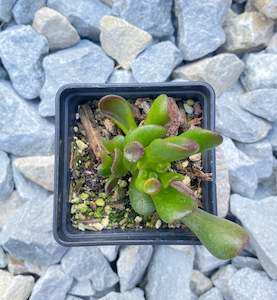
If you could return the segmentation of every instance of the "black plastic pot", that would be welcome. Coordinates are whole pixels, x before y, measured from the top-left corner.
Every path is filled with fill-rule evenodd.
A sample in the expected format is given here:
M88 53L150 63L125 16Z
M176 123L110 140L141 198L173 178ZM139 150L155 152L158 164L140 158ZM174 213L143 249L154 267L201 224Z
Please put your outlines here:
M202 127L207 129L214 130L215 122L215 97L213 89L207 84L202 82L172 82L172 83L133 85L90 85L78 84L66 85L57 93L56 102L56 148L55 171L55 194L54 217L54 236L59 243L65 246L133 244L201 244L191 231L182 229L144 229L122 230L118 229L114 230L104 230L99 232L81 231L74 228L71 223L69 196L70 175L69 169L70 146L73 133L73 127L78 106L92 100L96 100L107 94L117 94L122 96L129 100L141 97L149 97L154 98L163 93L169 96L185 99L190 98L197 100L201 103L203 110L203 118ZM215 150L206 153L203 158L203 166L205 172L211 172L213 175L213 181L203 183L203 197L204 209L211 213L216 214L217 210L216 205L216 186L215 163Z

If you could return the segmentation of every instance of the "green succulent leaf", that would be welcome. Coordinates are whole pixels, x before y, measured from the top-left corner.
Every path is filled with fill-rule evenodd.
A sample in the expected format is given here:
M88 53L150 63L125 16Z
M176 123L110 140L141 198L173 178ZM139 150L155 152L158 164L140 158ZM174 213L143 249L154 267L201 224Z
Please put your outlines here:
M113 153L112 154L112 161L111 172L113 176L114 177L119 178L125 176L127 173L127 171L124 165L123 160L123 152L119 148L115 148Z
M192 213L186 216L181 221L192 230L202 243L211 253L213 255L220 259L230 259L238 255L241 251L247 244L249 240L248 234L246 232L242 227L237 224L225 219L220 218L216 216L210 214L200 209L195 209Z
M165 172L167 173L163 173L159 174L159 178L162 184L163 188L167 188L169 187L171 182L174 181L180 181L184 179L184 175L174 172Z
M154 124L163 126L163 125L167 124L170 120L170 118L168 112L168 96L164 94L162 94L156 98L152 104L152 105L144 122L145 125Z
M111 119L126 135L128 131L137 127L133 114L131 107L127 101L122 97L117 95L108 95L101 98L98 105L100 110L104 115L110 119Z
M156 178L148 178L144 183L143 189L146 194L153 195L159 192L160 192L161 188L161 184L159 180Z
M223 142L223 139L221 135L215 132L211 131L201 128L193 128L181 134L180 136L191 139L192 140L199 144L200 150L199 148L199 152L203 152L207 150L211 149L219 145Z
M104 140L103 141L104 146L108 152L112 153L113 152L115 148L120 148L118 149L123 150L124 146L125 137L121 135L117 135L119 136L115 136L113 139L109 140L106 139Z
M155 210L155 208L152 200L150 196L145 193L138 190L136 188L133 180L132 180L129 187L129 196L131 205L135 212L141 215L146 216L151 215Z
M98 167L97 169L99 173L103 176L107 176L111 174L112 161L112 157L106 153L103 153L101 159L101 163Z
M153 201L158 214L163 221L167 223L171 223L177 220L181 219L185 216L189 214L197 207L195 203L191 197L187 196L172 188L170 187L161 190L159 193L152 195Z
M144 154L144 148L142 144L136 141L133 141L129 143L124 147L124 158L128 161L132 163L134 163L138 161Z

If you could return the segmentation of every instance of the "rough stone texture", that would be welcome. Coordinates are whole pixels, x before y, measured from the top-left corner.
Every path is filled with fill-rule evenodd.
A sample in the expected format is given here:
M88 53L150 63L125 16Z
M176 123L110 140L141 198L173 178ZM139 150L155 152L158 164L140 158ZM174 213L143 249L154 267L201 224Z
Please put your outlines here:
M32 295L30 300L45 300L46 294L48 300L52 300L65 299L65 297L72 284L73 279L67 275L62 271L59 265L49 267L45 275L40 278L35 285Z
M194 60L214 51L225 42L225 35L222 26L225 17L231 4L232 0L207 0L204 4L202 0L196 0L192 1L188 0L175 0L175 14L177 18L177 45L182 51L184 60Z
M33 156L31 157L20 157L15 159L14 162L15 168L19 171L28 179L49 191L54 191L54 156Z
M181 52L172 42L168 41L164 41L153 45L148 48L141 54L132 62L131 67L133 74L134 78L139 82L161 82L166 81L171 74L174 69L182 62L182 56Z
M270 132L268 136L268 138L271 144L274 151L277 151L277 122L275 122L273 126L271 131Z
M0 151L0 201L5 200L9 197L13 190L14 186L12 172L10 160L8 156L5 152Z
M111 16L106 16L101 19L101 30L100 37L101 45L108 55L112 57L125 69L129 69L131 64L136 57L141 52L152 42L152 38L150 34L144 31L120 18L115 17Z
M46 5L46 0L17 0L12 10L13 16L17 24L30 24L32 21L37 10L41 8Z
M257 53L251 53L246 55L245 62L245 69L243 74L241 78L241 81L244 86L246 90L250 91L255 89L270 88L277 88L277 76L274 75L277 73L277 54L273 53L266 53L261 52Z
M111 262L115 260L116 259L118 254L119 246L98 246L99 249L106 258L107 260Z
M226 53L224 54L219 54L213 57L209 57L193 63L187 64L176 69L173 74L173 78L180 78L190 80L200 80L205 81L212 85L215 90L217 96L219 96L224 92L234 85L234 84L238 79L244 68L244 64L237 56L233 54Z
M271 122L277 121L277 105L276 107L277 99L277 89L260 89L252 91L251 91L242 95L239 100L240 105L246 110Z
M38 113L36 104L24 100L18 96L8 82L0 81L0 97L2 101L0 101L0 150L2 150L13 154L22 156L27 155L48 155L53 153L54 149L54 125L49 121L41 118Z
M120 290L124 292L125 291L133 289L141 280L150 261L152 254L153 250L153 246L141 245L134 246L130 245L121 249L120 252L119 258L117 262L117 268L118 274L120 281Z
M231 196L231 212L238 218L249 233L251 244L256 252L258 258L264 269L273 279L277 279L277 221L276 217L277 209L277 197L270 197L257 201L245 198L235 194Z
M249 197L253 197L255 193L256 187L257 189L258 180L256 172L255 165L254 161L249 158L246 154L238 149L232 141L232 140L228 138L224 138L224 142L220 147L223 151L225 156L228 157L227 164L228 164L230 180L231 189L234 193L238 193L245 196Z
M43 35L47 38L50 50L54 50L66 48L70 47L74 45L79 42L80 38L78 33L74 27L70 23L67 18L58 12L50 8L44 7L37 11L34 18L32 27L38 32Z
M34 264L30 262L19 260L18 261L15 257L9 256L8 257L8 270L11 274L15 275L28 274L33 274L37 276L41 276L45 274L47 269L48 268L44 266L40 266L36 264Z
M193 293L199 296L207 291L213 287L213 285L210 279L204 275L204 274L197 270L193 270L190 283L190 287Z
M277 286L276 282L272 281L268 278L264 272L260 272L252 270L248 268L245 268L238 271L231 279L229 283L229 288L232 299L247 300L275 300L277 297Z
M224 153L222 149L217 147L216 152L216 167L217 185L216 183L217 189L217 212L218 216L223 217L227 215L229 208L229 203L230 193L231 189L229 181L229 173L227 159L224 155Z
M118 278L111 268L109 264L101 252L97 247L74 247L76 248L71 248L68 252L63 258L61 263L63 271L67 274L79 280L91 279L93 288L98 291L101 291L113 286L118 282Z
M252 257L248 257L238 256L233 259L232 260L232 265L236 267L237 269L246 268L246 267L250 268L254 270L259 270L259 271L263 270L261 265L257 258Z
M245 12L243 13L229 18L225 24L224 28L226 36L226 42L223 46L223 50L229 52L238 53L243 53L248 51L252 51L261 49L267 46L273 34L274 21L266 18L263 14L256 12Z
M7 256L6 255L1 247L0 248L0 269L2 269L6 267L8 262Z
M233 300L230 293L229 288L229 282L232 277L237 271L237 269L232 265L228 265L219 269L211 278L214 285L216 287L219 289L224 297L225 300Z
M266 47L266 52L271 53L277 53L277 33L275 33L272 37L268 44L267 49Z
M276 19L277 19L277 1L275 0L251 0L251 1L255 8L262 12L265 15L269 18Z
M92 288L92 284L90 280L84 280L80 281L74 280L70 290L69 289L69 294L77 296L88 297L92 296L95 294L95 290Z
M101 298L99 299L102 300L145 300L143 290L139 289L140 288L135 288L135 289L121 293L112 292Z
M200 295L199 300L224 300L224 299L220 291L216 288L213 288L207 292L201 296Z
M128 70L118 69L119 70L114 70L110 77L109 78L108 83L132 83L136 82L136 81L133 76L132 72Z
M11 14L12 8L13 6L16 1L17 0L0 0L0 21L4 22L8 22L11 19L12 13Z
M51 265L59 262L67 249L57 244L54 239L52 231L53 201L53 197L50 197L44 201L39 201L37 198L36 201L29 201L18 209L13 218L3 227L3 231L1 233L1 242L5 250L11 255L18 259L30 261L42 265Z
M47 6L58 11L63 15L67 17L70 22L77 30L80 36L89 38L96 41L99 39L100 27L100 21L103 16L110 14L111 10L109 7L99 0L87 1L89 0L78 0L78 3L76 5L76 0L48 0Z
M162 0L154 0L150 1L144 0L140 1L134 0L115 0L113 2L112 13L124 19L130 23L148 32L154 36L159 38L171 35L174 33L174 30L171 19L171 12L173 1L171 0L164 1Z
M71 48L59 51L46 57L43 61L43 65L45 72L46 80L40 94L42 100L39 107L39 111L42 116L53 116L55 113L55 96L59 88L66 84L73 83L89 83L94 84L101 83L105 83L113 70L114 63L110 58L106 56L103 50L97 45L87 40L83 40L75 46Z
M13 279L13 277L9 272L2 270L0 270L0 295L2 296L11 283Z
M154 253L153 258L149 266L146 281L147 283L145 288L146 298L149 300L154 300L158 299L162 300L183 299L189 299L191 293L189 283L191 276L194 257L194 248L191 246L183 247L182 251L166 246L158 246Z
M266 137L272 126L266 121L261 119L242 109L239 103L239 100L243 93L239 85L235 85L234 87L226 92L220 97L216 100L216 128L220 133L237 141L244 143L253 143L261 140Z
M11 27L11 28L0 33L0 58L7 71L15 89L21 96L27 99L32 99L38 97L44 81L44 73L42 67L42 57L48 53L48 43L46 38L39 34L30 26L19 25Z
M208 274L212 271L227 263L229 261L225 260L221 260L215 257L203 246L196 246L196 258L195 263L198 269L203 273L207 275Z
M0 65L0 80L5 79L7 79L8 76L7 73L4 68Z
M255 165L255 169L258 179L265 179L270 177L273 171L273 162L272 147L269 141L265 140L262 140L262 141L250 144L236 143L236 146L242 151L249 156L254 163Z

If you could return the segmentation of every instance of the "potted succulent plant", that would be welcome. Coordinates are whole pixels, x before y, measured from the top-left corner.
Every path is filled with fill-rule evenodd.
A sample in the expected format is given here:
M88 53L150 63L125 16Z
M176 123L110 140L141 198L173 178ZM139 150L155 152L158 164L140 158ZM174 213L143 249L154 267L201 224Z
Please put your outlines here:
M207 84L194 83L141 87L137 86L67 87L59 92L57 102L57 131L58 145L56 159L56 176L55 235L58 241L65 245L94 245L132 243L195 243L199 239L214 256L223 259L229 259L237 255L244 247L249 239L246 233L238 224L218 217L204 209L210 206L203 201L215 201L214 184L215 174L205 173L206 169L214 172L214 148L222 142L222 136L208 129L213 129L213 120L208 120L213 114L213 92ZM213 185L208 194L209 184ZM188 232L188 228L193 232L194 236Z

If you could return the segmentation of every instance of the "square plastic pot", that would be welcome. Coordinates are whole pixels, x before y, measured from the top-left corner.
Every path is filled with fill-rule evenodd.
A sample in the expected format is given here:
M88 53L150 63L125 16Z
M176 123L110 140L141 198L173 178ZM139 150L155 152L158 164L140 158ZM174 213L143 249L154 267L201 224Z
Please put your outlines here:
M210 130L214 130L215 124L215 97L213 89L207 84L202 82L171 82L173 83L150 84L141 84L127 85L123 84L109 85L94 85L76 84L66 85L58 91L56 98L56 142L55 165L55 193L54 216L53 232L57 242L67 247L74 246L111 245L134 244L201 244L195 236L189 229L124 229L105 230L96 232L90 231L80 231L72 226L71 221L69 197L70 175L69 167L70 147L73 135L73 129L79 105L95 100L99 100L102 96L110 94L117 94L122 96L128 100L132 100L141 97L147 97L154 98L163 93L169 96L184 99L190 98L200 102L203 110L203 114L202 127ZM209 172L213 173L211 182L203 182L202 187L204 209L213 214L217 214L216 200L215 150L206 152L203 158L203 168L205 172Z

